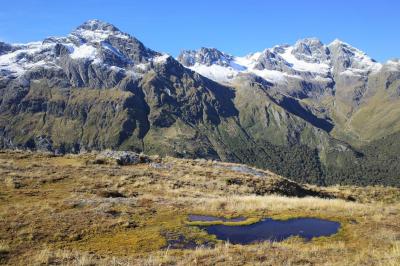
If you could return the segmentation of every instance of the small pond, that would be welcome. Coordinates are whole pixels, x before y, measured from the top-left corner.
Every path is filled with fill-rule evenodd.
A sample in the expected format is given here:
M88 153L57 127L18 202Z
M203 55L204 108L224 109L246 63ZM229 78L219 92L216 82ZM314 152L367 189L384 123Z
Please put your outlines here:
M337 233L340 227L340 223L333 221L315 218L297 218L286 220L275 220L270 218L266 218L258 222L248 225L235 225L231 226L225 225L221 225L199 226L204 230L205 230L210 234L216 235L217 239L228 241L234 244L248 244L253 242L270 241L281 241L293 236L298 236L310 241L314 237L329 236ZM223 221L221 218L213 217L217 219L212 221Z

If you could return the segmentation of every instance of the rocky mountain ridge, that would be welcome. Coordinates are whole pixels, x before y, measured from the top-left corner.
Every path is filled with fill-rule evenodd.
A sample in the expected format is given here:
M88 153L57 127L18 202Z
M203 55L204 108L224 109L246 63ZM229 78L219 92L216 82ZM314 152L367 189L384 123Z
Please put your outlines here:
M201 48L197 50L182 51L178 58L182 64L212 79L222 82L233 82L234 77L241 73L247 73L259 76L270 82L275 83L285 82L287 78L307 79L308 78L320 80L327 79L332 79L332 75L354 75L379 71L382 65L369 57L363 52L340 40L336 40L326 46L319 40L315 38L308 38L297 41L293 46L287 45L278 45L260 52L253 53L243 57L239 57L230 55L213 48ZM217 66L226 68L223 70L218 68ZM219 72L225 72L219 74L227 74L218 76Z
M177 58L147 48L137 39L121 31L111 24L97 20L89 20L64 37L50 37L41 42L20 45L0 43L0 147L45 150L61 153L88 150L116 149L193 158L197 157L249 164L269 169L296 180L320 184L328 184L340 182L370 184L375 182L372 176L365 177L365 171L372 172L377 171L382 177L376 183L396 183L394 177L383 170L388 165L368 163L365 167L365 154L369 154L368 143L387 143L380 138L391 136L390 141L400 132L399 97L400 63L394 60L380 65L359 50L337 40L326 46L316 39L299 40L294 46L281 45L244 57L237 57L209 48L184 52ZM391 162L390 167L397 170L397 164ZM352 164L360 166L357 170Z
M185 66L215 81L232 86L239 86L243 79L251 79L258 78L270 94L283 95L290 98L290 102L300 105L318 117L323 119L332 124L332 127L324 127L323 129L329 132L333 129L333 136L357 145L385 136L380 131L377 135L376 128L369 130L361 129L359 123L353 121L353 116L360 116L360 109L367 109L379 98L389 98L391 102L398 100L398 88L396 82L400 66L397 60L390 60L383 64L377 62L363 52L340 40L336 40L326 46L316 38L310 38L297 41L294 45L280 45L242 57L236 57L219 51L213 48L202 48L196 51L184 51L178 56L178 60ZM386 135L394 133L399 129L397 120L395 130L387 130ZM384 124L385 130L392 125L393 121ZM382 117L378 116L374 122L377 123ZM389 88L395 82L393 89Z

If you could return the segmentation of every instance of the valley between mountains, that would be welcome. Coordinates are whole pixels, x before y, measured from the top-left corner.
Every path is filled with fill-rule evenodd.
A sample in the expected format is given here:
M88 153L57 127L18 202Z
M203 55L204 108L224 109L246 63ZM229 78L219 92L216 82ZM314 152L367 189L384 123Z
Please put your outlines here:
M177 58L152 50L130 35L111 24L97 20L89 20L64 37L50 37L40 42L21 44L0 43L0 147L7 149L24 149L54 152L58 154L107 149L126 150L185 158L201 158L248 164L270 170L299 182L321 185L343 184L374 185L380 184L398 186L400 169L399 147L400 117L400 62L394 59L384 63L377 62L361 51L338 39L327 45L314 38L300 40L293 45L280 45L242 57L230 55L213 48L183 51Z
M176 58L148 47L131 35L104 21L88 20L64 37L50 37L38 42L23 44L0 43L0 264L13 265L333 265L400 265L400 60L377 62L362 51L340 40L325 44L315 38L302 39L291 45L283 44L244 56L231 55L215 48L182 51ZM270 223L283 234L274 240L266 233L259 239L260 226ZM318 221L319 226L312 226L312 234L298 225L304 222ZM322 224L333 226L326 231Z

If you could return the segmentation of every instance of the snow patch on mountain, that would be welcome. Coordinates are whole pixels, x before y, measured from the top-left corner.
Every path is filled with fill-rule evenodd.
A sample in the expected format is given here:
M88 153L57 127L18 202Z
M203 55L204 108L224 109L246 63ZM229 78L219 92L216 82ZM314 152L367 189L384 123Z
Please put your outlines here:
M291 79L301 79L319 82L330 82L334 74L350 76L360 76L379 71L383 65L374 61L363 52L338 39L327 45L323 45L316 37L300 40L293 45L280 45L241 57L233 56L213 48L202 48L196 51L185 51L177 58L184 66L200 74L218 82L227 83L232 83L239 74L249 74L256 75L270 82L277 84L285 84ZM61 68L66 65L59 63L67 60L83 60L116 71L134 72L143 74L151 69L154 64L162 64L167 62L169 55L157 53L146 48L137 40L108 23L97 20L89 20L80 26L66 37L51 37L42 42L14 45L0 56L0 72L2 76L12 75L21 76L26 71L39 67L54 67ZM400 63L392 61L384 65L394 69L398 69Z
M346 59L350 62L352 62L351 66L347 67L341 74L351 75L358 75L363 74L360 72L377 72L381 69L383 65L370 58L367 54L360 50L354 47L349 44L338 39L335 40L326 46L331 50L334 51Z
M294 77L296 76L286 74L286 73L274 70L269 70L265 69L263 70L251 69L253 70L248 72L251 73L252 73L257 75L270 82L275 83L282 83L286 82L288 77Z
M159 53L154 52L144 47L140 42L129 35L120 31L114 26L108 23L97 20L89 20L77 28L72 33L65 37L50 37L41 42L35 42L24 44L17 44L11 45L12 49L7 53L0 55L0 75L13 77L22 75L27 71L37 67L50 68L62 68L67 65L60 63L66 60L77 60L90 61L91 64L96 64L114 71L120 71L123 67L126 73L134 71L139 63L146 62L163 63L169 56L165 55L159 56ZM134 63L130 56L136 60ZM116 47L111 43L117 43ZM141 57L135 57L138 53ZM126 47L125 51L120 50Z
M73 59L87 59L94 60L98 56L97 49L91 45L87 44L83 44L83 45L76 47L73 48L73 52L69 56Z
M330 66L326 63L311 63L301 60L297 59L292 53L293 51L293 47L287 47L283 53L279 55L287 62L291 65L294 70L305 72L309 72L327 75L328 74L330 70Z
M98 43L103 41L107 39L111 35L112 35L117 38L125 39L129 39L129 35L118 32L119 33L115 33L111 31L97 30L94 31L82 29L77 29L69 36L75 36L80 38L86 41L91 42Z
M390 71L400 71L400 59L394 59L392 60L388 60L386 64L385 65L386 69L388 69Z
M192 70L206 77L218 82L227 83L231 83L234 79L239 73L250 74L254 74L261 77L266 80L273 83L282 83L286 82L287 78L302 78L295 75L291 75L280 71L274 70L265 69L261 70L255 68L258 59L262 54L261 52L242 57L232 57L227 63L228 66L216 64L207 65L198 63L188 67Z
M239 72L238 70L233 67L229 67L221 66L216 64L212 64L211 66L202 65L204 64L195 63L195 65L188 68L210 79L215 80L221 82L229 82L235 77L236 77Z
M167 60L167 59L171 56L167 54L163 54L163 55L155 57L152 60L153 62L161 64L166 62Z
M13 48L17 50L12 52L4 54L0 56L0 73L19 75L23 74L26 71L32 69L36 67L44 66L50 62L46 62L45 58L38 56L39 54L48 50L53 46L49 44L43 44L40 42L30 42L32 43L13 45Z
M237 57L221 52L214 48L202 48L196 51L185 51L177 58L181 63L194 71L215 81L225 83L231 83L239 73L245 73L254 74L264 79L273 83L286 83L288 78L307 79L325 83L332 81L333 72L338 70L340 75L356 76L365 75L371 72L377 72L382 68L382 64L376 62L363 52L339 40L334 41L328 45L324 45L317 38L309 38L300 40L294 45L278 45L260 52L241 57ZM211 58L213 60L203 60Z
M68 37L76 37L87 42L99 43L105 40L111 36L121 39L127 40L131 37L129 35L122 32L117 28L114 25L95 19L91 20L88 20L71 33Z

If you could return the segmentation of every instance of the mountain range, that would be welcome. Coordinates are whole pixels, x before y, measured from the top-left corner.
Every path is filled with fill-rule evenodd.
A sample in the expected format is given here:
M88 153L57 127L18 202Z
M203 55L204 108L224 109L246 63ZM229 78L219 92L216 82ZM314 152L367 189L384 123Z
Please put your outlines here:
M11 44L0 42L0 147L45 150L60 153L107 149L130 150L151 154L168 155L179 157L202 158L245 163L272 170L297 181L323 185L338 184L369 184L400 185L400 141L400 61L395 59L384 63L377 62L358 49L338 39L327 45L315 38L299 40L293 45L280 45L242 57L231 55L213 48L183 51L177 58L150 49L138 40L108 23L97 20L88 20L65 37L51 37L39 42L23 44Z

